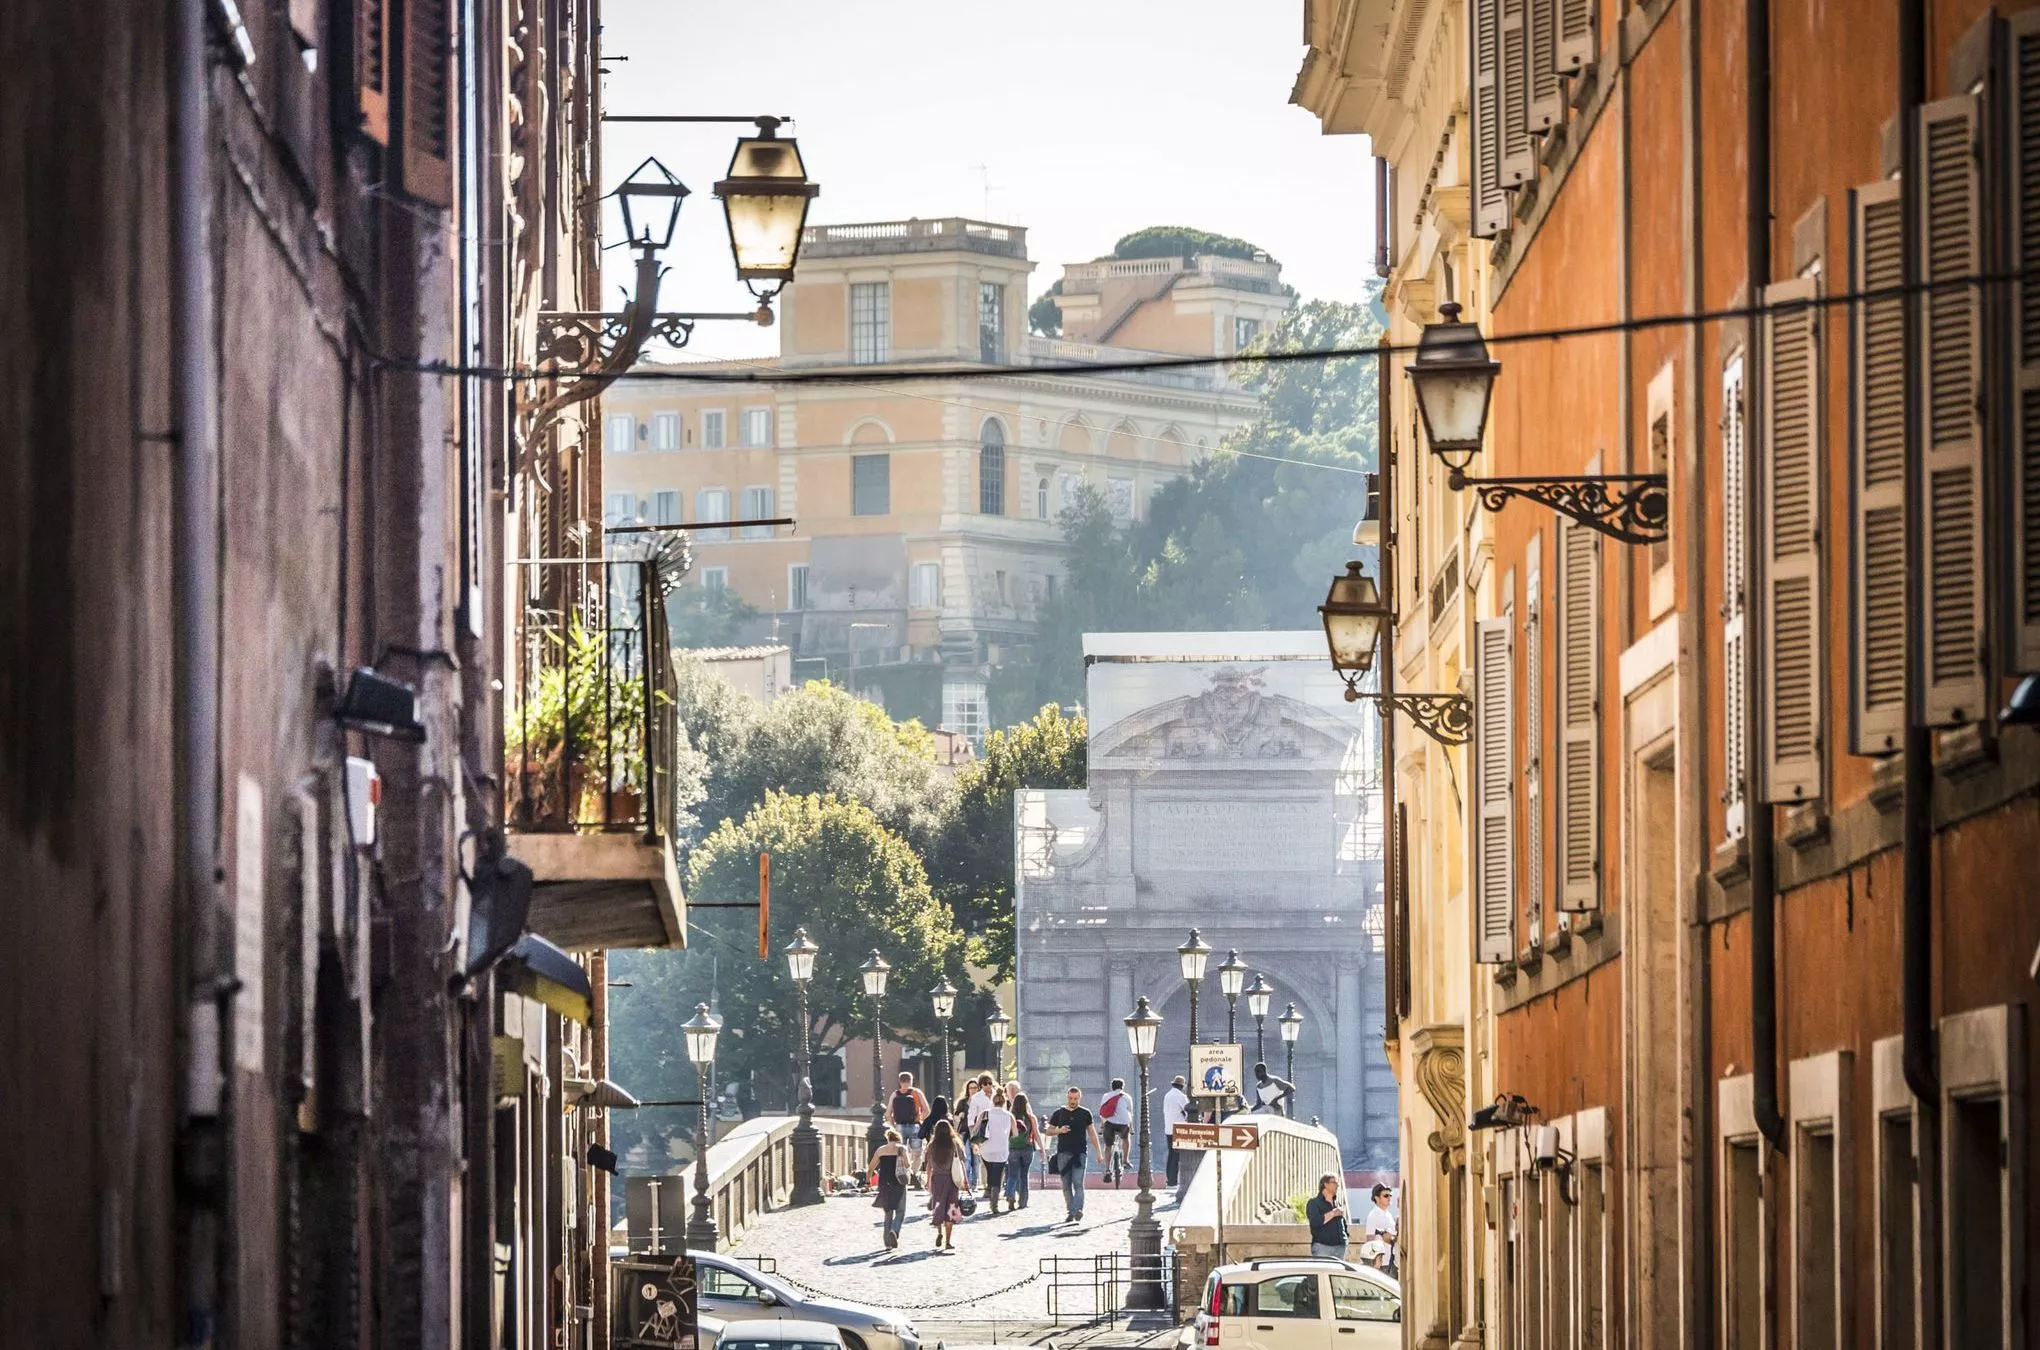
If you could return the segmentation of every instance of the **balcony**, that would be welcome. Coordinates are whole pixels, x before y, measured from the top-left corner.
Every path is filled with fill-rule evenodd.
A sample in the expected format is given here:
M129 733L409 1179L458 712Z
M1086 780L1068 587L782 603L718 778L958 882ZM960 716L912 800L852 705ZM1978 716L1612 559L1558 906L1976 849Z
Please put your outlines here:
M802 255L811 258L869 256L924 252L963 251L1019 259L1026 259L1026 228L958 218L939 218L808 227L803 231Z
M685 946L685 906L674 850L670 777L678 731L664 607L652 563L551 561L516 565L522 611L514 678L505 689L505 805L510 853L533 870L534 884L528 927L568 951Z

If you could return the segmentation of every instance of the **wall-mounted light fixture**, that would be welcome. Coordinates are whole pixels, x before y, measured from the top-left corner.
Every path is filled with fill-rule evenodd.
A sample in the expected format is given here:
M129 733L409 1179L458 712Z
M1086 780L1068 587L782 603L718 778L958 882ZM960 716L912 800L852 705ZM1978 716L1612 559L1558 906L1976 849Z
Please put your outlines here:
M1444 746L1464 745L1471 736L1471 701L1459 693L1384 693L1359 688L1361 677L1372 670L1377 639L1391 620L1391 608L1360 561L1353 560L1333 580L1324 604L1319 607L1334 668L1346 683L1346 701L1372 700L1385 717L1393 710L1403 711L1420 729Z

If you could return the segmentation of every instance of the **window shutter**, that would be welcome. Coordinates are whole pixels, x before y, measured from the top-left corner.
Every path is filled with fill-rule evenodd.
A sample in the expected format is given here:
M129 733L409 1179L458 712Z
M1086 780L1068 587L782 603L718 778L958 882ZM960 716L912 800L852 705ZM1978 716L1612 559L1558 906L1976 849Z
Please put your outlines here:
M1501 180L1502 129L1501 46L1503 0L1470 0L1469 36L1471 80L1469 94L1469 120L1473 181L1472 202L1473 234L1489 238L1510 227L1509 201Z
M1529 12L1532 0L1502 0L1500 23L1500 72L1499 79L1501 127L1500 184L1506 188L1519 186L1534 177L1536 169L1536 142L1530 129L1529 112L1531 98Z
M1479 620L1474 633L1475 694L1474 778L1475 792L1474 858L1476 961L1502 964L1515 956L1513 787L1514 775L1510 619Z
M413 198L443 207L452 201L452 106L455 80L452 34L451 0L410 0L402 6L403 54L403 95L400 106L401 154L404 191Z
M1745 423L1745 355L1737 349L1724 364L1722 376L1721 431L1723 472L1723 679L1724 783L1722 793L1725 838L1738 840L1745 832L1748 793L1747 666L1748 587L1746 582L1748 505Z
M1563 0L1528 0L1528 130L1534 133L1546 132L1558 122L1564 104L1559 47Z
M1527 849L1527 877L1525 905L1528 946L1542 947L1542 919L1545 907L1545 839L1544 822L1542 710L1543 705L1541 568L1542 540L1540 532L1531 536L1526 563L1526 596L1524 626L1525 664L1525 712L1527 761L1524 774L1527 802L1525 818Z
M1395 986L1392 995L1401 1016L1407 1017L1411 1009L1410 978L1410 950L1409 863L1406 804L1398 802L1395 823L1395 854L1394 899L1399 947Z
M1560 0L1560 22L1557 50L1558 70L1566 75L1576 73L1595 63L1597 43L1597 16L1595 0Z
M1599 908L1598 814L1600 807L1599 755L1600 561L1597 533L1565 517L1558 526L1558 625L1557 794L1560 891L1559 908L1568 912Z
M389 144L390 78L390 0L355 0L354 68L361 133L383 145Z
M1766 286L1761 367L1768 385L1761 403L1765 470L1760 477L1763 578L1763 605L1758 615L1761 664L1767 686L1760 801L1800 802L1821 796L1821 766L1824 626L1821 587L1822 486L1821 343L1817 281L1801 279ZM1771 308L1804 301L1804 308Z
M2040 10L2028 10L2009 20L2009 47L2006 142L2011 163L2005 179L2014 197L2010 214L2009 259L2018 279L2011 288L2012 383L2009 437L2012 454L2010 508L2012 626L2010 641L2011 667L2022 672L2040 671Z
M1920 425L1925 621L1924 722L1935 727L1973 722L1982 714L1985 695L1982 518L1981 512L1980 303L1975 285L1930 289L1922 296ZM1977 274L1981 263L1977 99L1966 95L1927 105L1920 113L1922 184L1919 279L1927 286Z
M1852 303L1850 344L1851 454L1853 528L1851 532L1851 750L1860 755L1882 755L1899 749L1904 727L1906 665L1904 517L1904 405L1905 393L1903 300L1895 297ZM1852 289L1858 293L1895 290L1903 281L1901 192L1897 182L1887 180L1857 189L1852 195Z

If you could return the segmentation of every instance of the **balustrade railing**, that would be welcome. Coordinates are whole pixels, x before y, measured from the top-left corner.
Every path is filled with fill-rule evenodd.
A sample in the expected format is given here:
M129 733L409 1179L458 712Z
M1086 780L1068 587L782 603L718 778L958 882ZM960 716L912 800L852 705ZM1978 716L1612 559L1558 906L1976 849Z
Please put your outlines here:
M727 1247L742 1237L747 1226L768 1209L783 1206L793 1187L793 1134L799 1118L791 1116L761 1116L739 1124L708 1150L709 1197L721 1242ZM822 1179L825 1190L833 1177L861 1174L868 1160L867 1121L816 1115L812 1121L821 1138Z

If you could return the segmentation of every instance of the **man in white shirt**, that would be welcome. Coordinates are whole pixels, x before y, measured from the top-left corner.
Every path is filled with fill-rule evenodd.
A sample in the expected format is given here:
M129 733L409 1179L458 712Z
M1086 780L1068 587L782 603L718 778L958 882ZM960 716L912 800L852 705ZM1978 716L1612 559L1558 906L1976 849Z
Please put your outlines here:
M972 1188L977 1184L978 1160L976 1137L978 1125L992 1105L991 1097L994 1081L989 1073L982 1073L970 1087L970 1094L966 1107L965 1151L967 1177Z
M1173 1188L1179 1185L1180 1155L1173 1138L1173 1127L1187 1120L1190 1103L1184 1076L1178 1075L1173 1078L1162 1105L1162 1119L1165 1137L1168 1141L1165 1169L1167 1184Z
M1130 1163L1132 1151L1130 1134L1135 1122L1135 1110L1132 1097L1125 1089L1124 1079L1114 1078L1099 1107L1098 1120L1103 1129L1105 1181L1114 1185Z
M1393 1200L1393 1190L1384 1184L1377 1184L1371 1190L1371 1206L1364 1222L1364 1232L1366 1240L1382 1242L1387 1257L1382 1263L1383 1270L1392 1270L1395 1266L1394 1250L1398 1234L1397 1220L1390 1207Z

